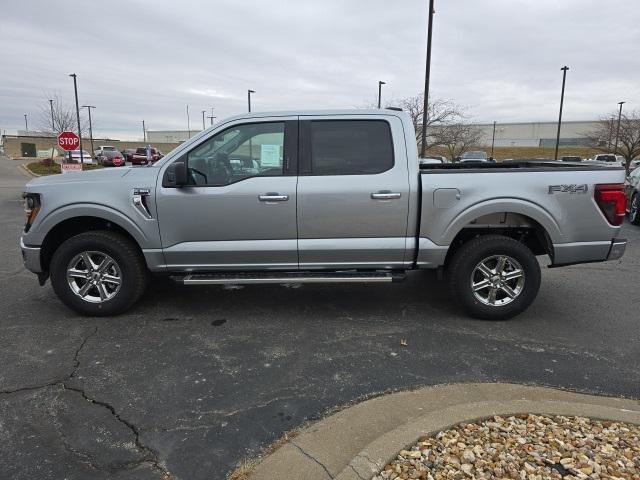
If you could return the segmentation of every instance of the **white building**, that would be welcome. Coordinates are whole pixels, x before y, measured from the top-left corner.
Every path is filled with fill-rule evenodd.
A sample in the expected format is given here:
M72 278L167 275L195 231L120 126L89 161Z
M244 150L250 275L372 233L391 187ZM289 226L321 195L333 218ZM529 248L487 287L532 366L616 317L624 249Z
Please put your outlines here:
M496 123L495 134L495 147L522 147L555 146L558 124L557 122L534 122ZM560 146L575 146L588 145L592 142L588 134L598 127L598 121L563 121L560 134ZM494 124L492 123L476 124L483 132L482 144L491 146Z

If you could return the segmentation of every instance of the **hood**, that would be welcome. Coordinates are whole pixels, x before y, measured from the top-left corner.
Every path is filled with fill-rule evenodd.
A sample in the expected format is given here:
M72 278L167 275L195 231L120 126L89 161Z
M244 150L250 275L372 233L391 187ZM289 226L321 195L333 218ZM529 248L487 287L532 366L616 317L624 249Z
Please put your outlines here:
M107 184L120 181L123 177L127 177L127 181L137 179L149 181L157 176L159 169L152 167L115 167L113 168L107 168L45 176L35 178L28 182L26 186L29 189L36 189L40 186L45 186L75 184Z

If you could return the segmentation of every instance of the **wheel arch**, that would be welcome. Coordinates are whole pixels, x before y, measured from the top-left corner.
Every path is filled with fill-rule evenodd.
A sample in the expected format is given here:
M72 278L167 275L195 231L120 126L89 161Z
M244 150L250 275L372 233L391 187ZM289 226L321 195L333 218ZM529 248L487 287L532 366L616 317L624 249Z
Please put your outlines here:
M48 271L51 260L58 247L65 241L74 236L88 231L103 230L113 231L119 233L130 240L138 249L142 255L141 240L146 240L146 236L140 230L133 229L127 223L116 220L114 220L112 215L103 216L97 215L86 215L67 216L57 217L57 222L51 222L52 224L47 230L46 234L42 240L40 258L43 271Z

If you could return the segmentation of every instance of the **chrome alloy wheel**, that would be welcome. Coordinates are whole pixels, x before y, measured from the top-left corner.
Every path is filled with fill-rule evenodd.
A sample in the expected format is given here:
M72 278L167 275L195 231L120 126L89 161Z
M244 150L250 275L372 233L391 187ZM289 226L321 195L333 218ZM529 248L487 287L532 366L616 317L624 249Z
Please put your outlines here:
M122 276L120 268L114 259L104 253L96 251L86 251L77 255L69 262L66 273L67 282L71 290L79 297L83 300L92 303L102 303L111 299L117 294L120 289L122 281Z
M638 202L639 194L635 194L632 198L631 205L630 203L629 220L634 224L637 220L639 207Z
M476 299L482 303L489 306L501 306L509 304L517 298L523 290L525 279L525 275L521 265L514 258L504 255L494 255L484 259L476 265L471 275L470 281L472 290Z

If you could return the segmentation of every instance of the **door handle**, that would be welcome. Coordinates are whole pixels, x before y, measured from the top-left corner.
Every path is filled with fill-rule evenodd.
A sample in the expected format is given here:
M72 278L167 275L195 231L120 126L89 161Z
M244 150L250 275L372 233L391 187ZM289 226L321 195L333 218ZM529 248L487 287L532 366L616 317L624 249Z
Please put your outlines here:
M259 201L264 202L279 202L286 201L290 198L289 197L288 195L281 195L277 193L266 193L268 194L260 195L259 197Z
M397 199L401 198L401 193L396 193L388 191L379 191L381 192L373 193L371 194L371 198L377 200L386 200Z

